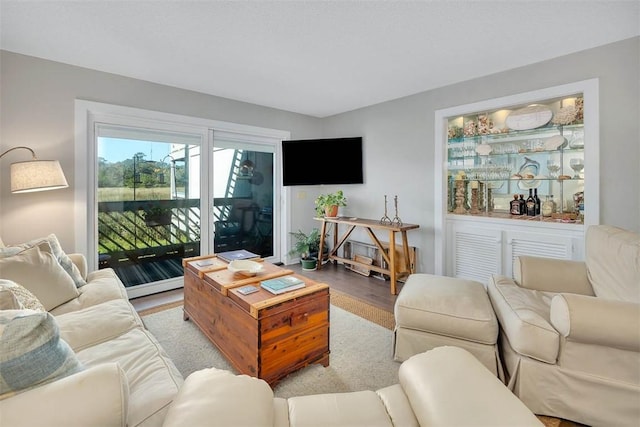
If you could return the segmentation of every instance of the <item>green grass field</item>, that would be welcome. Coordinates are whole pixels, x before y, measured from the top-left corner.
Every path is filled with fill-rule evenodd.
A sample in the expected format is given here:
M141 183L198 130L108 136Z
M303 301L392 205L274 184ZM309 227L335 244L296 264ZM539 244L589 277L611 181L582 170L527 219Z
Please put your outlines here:
M98 188L98 201L101 202L126 201L134 201L134 189L126 187L110 187L108 188ZM170 191L170 187L162 187L144 188L135 188L135 200L166 200L171 199Z

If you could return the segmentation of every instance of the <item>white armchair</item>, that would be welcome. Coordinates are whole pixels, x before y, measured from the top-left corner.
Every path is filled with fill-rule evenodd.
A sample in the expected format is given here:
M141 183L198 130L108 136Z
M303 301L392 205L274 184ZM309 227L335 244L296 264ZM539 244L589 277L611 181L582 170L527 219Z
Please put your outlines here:
M514 279L494 275L488 283L488 292L500 325L500 349L510 389L535 413L563 418L594 426L603 425L640 425L640 235L611 226L592 226L586 232L586 262L567 261L533 257L517 257L514 262Z

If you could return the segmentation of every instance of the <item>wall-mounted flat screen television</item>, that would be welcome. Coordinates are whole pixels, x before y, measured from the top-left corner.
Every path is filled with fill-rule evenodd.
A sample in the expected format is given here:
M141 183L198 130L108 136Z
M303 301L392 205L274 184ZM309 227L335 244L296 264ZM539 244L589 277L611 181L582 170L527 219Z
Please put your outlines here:
M363 184L363 164L362 137L347 137L345 138L309 139L301 140L288 140L282 141L282 174L284 186L334 184Z

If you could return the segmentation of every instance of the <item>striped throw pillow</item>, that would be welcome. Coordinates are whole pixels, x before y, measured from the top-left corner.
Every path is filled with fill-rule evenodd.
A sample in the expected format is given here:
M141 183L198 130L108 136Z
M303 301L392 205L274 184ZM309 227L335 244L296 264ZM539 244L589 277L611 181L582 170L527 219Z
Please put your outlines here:
M0 314L0 400L81 371L83 367L70 347L65 341L61 339L59 329L52 315L46 312L38 312L31 310L2 310Z

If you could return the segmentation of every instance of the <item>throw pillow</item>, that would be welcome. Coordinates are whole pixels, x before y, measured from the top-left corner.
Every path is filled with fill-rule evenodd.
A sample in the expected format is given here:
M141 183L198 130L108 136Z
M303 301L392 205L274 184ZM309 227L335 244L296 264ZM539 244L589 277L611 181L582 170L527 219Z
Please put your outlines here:
M49 243L45 241L32 248L26 249L12 256L0 260L0 278L10 280L19 283L33 293L48 311L79 296L79 292L70 276L65 272L53 255Z
M17 300L16 296L8 289L0 289L0 310L15 310L24 308L21 303Z
M62 267L70 276L78 288L87 284L78 268L64 251L61 246L55 234L51 234L45 238L34 239L22 244L2 248L0 245L0 258L3 258L14 255L22 250L36 246L45 241L51 246L52 252Z
M46 312L37 312L30 310L5 310L0 313L0 400L13 395L56 380L78 372L84 369L75 354L65 341L61 339L58 327L52 315Z
M0 279L0 304L0 309L29 309L41 312L46 311L44 307L34 294L24 287L10 280ZM5 302L7 298L13 299L17 302L16 306L10 307ZM11 295L10 298L7 293Z
M75 284L78 288L87 284L76 265L73 262L69 256L65 253L60 244L55 234L51 234L46 238L51 246L53 253L56 257L60 264L63 268L71 277Z

